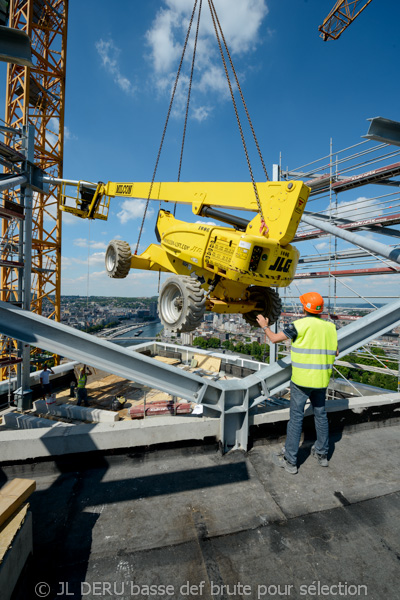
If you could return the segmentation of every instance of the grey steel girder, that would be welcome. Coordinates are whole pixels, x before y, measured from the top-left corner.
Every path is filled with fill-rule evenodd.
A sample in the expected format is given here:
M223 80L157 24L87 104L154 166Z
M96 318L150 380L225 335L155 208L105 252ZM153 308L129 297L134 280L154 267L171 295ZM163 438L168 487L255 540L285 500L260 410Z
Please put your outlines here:
M4 26L0 26L0 61L11 63L26 67L33 67L31 52L31 42L30 38L26 32L9 27Z
M326 232L334 235L369 251L377 254L392 261L400 264L400 248L393 248L382 243L361 236L353 232L342 229L318 218L303 214L302 220L308 224L318 228Z
M376 117L367 120L371 122L369 128L367 135L361 137L368 139L386 143L398 146L400 146L400 123L395 121L380 117Z
M28 178L24 175L14 175L12 176L11 176L6 179L2 179L0 183L0 191L4 191L12 188L18 186L22 186L28 183Z
M383 226L377 225L366 225L360 228L361 230L372 231L372 232L391 237L400 237L400 230ZM341 218L336 216L333 218L334 224L349 224L353 222L349 219ZM322 219L331 223L332 223L331 216L323 214L318 214L317 218ZM309 216L315 216L313 212L308 211L304 211L304 215Z
M181 370L107 341L55 322L0 301L0 333L23 342L82 362L89 365L157 389L190 401L204 404L206 416L220 417L220 440L223 451L234 449L246 450L248 441L249 412L261 402L278 392L288 385L291 374L290 356L241 380L213 381ZM400 299L342 328L338 333L340 357L373 339L391 330L400 324Z

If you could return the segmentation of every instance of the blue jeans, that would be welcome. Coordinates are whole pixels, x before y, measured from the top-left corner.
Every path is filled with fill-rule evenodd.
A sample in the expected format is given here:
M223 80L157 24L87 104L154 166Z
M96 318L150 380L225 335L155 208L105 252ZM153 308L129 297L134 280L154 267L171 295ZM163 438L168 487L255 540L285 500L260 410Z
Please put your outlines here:
M87 398L87 390L84 388L77 388L77 406L80 406L83 400L85 406L89 406Z
M288 462L295 465L297 464L297 457L300 441L306 401L310 399L312 405L314 410L314 417L317 436L317 440L315 444L315 451L319 454L327 454L329 447L329 428L327 415L325 407L326 388L311 388L299 386L295 384L291 381L290 418L287 427L287 437L285 445L285 456Z

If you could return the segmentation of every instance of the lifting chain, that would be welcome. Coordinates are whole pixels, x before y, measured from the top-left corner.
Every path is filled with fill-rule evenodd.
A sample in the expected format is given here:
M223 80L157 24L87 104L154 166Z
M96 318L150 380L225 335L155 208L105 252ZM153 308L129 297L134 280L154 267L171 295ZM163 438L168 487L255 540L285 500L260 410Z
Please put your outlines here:
M253 136L259 155L267 181L269 180L268 174L265 165L252 122L248 111L240 85L226 41L217 15L213 0L208 0L208 2L216 36L226 76L237 121L244 150L254 190L258 211L261 221L260 234L268 235L268 228L265 221L259 196L251 165L236 103L233 91L221 42L220 35L223 41L224 45L235 79L246 114Z
M190 77L189 81L187 101L186 108L184 126L183 130L181 150L177 181L179 182L181 177L181 173L184 147L186 136L187 125L191 93L193 78L194 69L197 47L198 38L200 22L202 6L202 0L200 0L199 4L199 8L196 31L193 52L192 60ZM176 202L174 208L174 217L176 213Z
M170 116L180 74L186 50L191 29L197 5L198 0L195 0L195 2L190 21L178 69L170 102L162 136L158 153L152 178L146 203L138 238L134 254L135 256L137 255L141 237L152 191L160 158L163 145Z
M211 15L218 44L229 88L243 146L251 178L261 222L260 234L267 235L268 229L263 214L262 207L253 173L249 156L240 119L232 87L221 42L221 37L223 42L248 121L264 172L267 182L269 178L255 132L232 60L221 26L214 4L213 0L208 0ZM198 0L195 1L176 77L161 140L147 199L134 255L137 255L150 200L167 128L177 87L197 6ZM200 0L196 32L192 61L183 133L178 175L178 182L180 181L184 146L186 134L189 108L191 93L195 60L202 4L202 0ZM175 203L174 216L176 209Z

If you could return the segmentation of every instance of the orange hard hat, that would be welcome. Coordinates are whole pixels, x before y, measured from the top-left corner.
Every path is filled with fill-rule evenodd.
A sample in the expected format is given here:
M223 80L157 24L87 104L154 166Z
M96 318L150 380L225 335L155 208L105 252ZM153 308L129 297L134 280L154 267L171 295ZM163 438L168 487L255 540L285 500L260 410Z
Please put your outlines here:
M324 307L324 302L322 297L319 293L315 292L311 292L303 294L299 297L304 309L308 312L315 314L318 314L322 312Z

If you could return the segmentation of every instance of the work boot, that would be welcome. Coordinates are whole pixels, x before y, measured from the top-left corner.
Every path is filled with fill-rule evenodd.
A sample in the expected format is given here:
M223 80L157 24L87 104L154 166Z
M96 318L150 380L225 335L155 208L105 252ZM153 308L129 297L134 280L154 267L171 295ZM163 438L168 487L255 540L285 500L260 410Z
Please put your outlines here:
M311 449L311 454L317 459L318 463L321 467L328 467L329 465L326 454L321 454L317 453L315 449L315 445L313 445Z
M280 454L273 453L272 455L272 459L273 463L277 466L285 469L288 473L293 474L297 474L298 470L296 465L289 463L285 457Z

